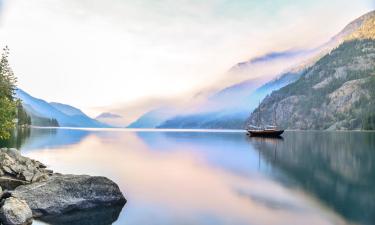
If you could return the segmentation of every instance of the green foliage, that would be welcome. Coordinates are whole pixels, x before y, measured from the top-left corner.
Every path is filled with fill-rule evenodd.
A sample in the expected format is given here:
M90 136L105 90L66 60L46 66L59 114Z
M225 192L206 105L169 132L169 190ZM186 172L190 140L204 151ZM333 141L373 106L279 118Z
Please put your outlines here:
M31 119L31 121L32 125L46 127L59 127L59 124L57 120L53 118L38 117L38 116L33 115Z
M17 104L14 98L14 93L16 86L16 79L11 68L8 61L9 49L5 47L2 54L0 61L0 139L9 138L10 134L10 130L15 127L15 121L17 110Z
M20 126L26 126L31 125L31 118L24 109L21 102L19 100L17 103L17 117L18 121L17 125Z
M375 130L375 113L370 113L364 118L363 125L363 129L366 130Z
M6 139L10 137L10 131L13 127L14 129L15 122L14 120L16 116L16 103L11 100L7 98L2 96L1 98L0 96L0 139Z

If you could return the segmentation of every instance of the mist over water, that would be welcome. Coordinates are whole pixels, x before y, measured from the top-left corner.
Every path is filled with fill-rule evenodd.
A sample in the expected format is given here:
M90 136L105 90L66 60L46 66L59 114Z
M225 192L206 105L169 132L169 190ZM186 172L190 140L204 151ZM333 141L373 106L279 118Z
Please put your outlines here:
M56 172L106 176L118 183L128 201L118 217L116 210L98 214L95 221L89 220L90 224L188 224L268 224L272 225L285 224L370 224L375 220L375 133L367 132L286 132L283 139L248 138L244 132L167 131L147 131L104 129L33 129L20 132L12 140L1 144L20 148L25 155L43 162ZM55 220L44 220L51 224L78 224L86 222L89 214L78 214Z

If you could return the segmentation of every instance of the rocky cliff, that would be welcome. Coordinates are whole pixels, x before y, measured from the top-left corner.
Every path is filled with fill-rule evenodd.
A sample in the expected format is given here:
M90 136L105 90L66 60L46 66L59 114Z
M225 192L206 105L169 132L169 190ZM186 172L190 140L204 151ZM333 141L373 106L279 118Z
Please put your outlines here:
M276 111L276 120L283 128L294 129L316 129L320 130L324 129L335 130L358 129L375 129L375 25L375 11L364 15L351 23L338 35L334 39L343 41L338 47L331 51L306 70L299 79L295 82L286 86L266 97L248 119L247 124L254 124L258 123L258 115L262 124L267 124L272 123Z
M367 39L358 38L346 41L321 59L314 65L304 72L300 79L293 83L284 87L268 96L252 114L247 123L255 123L259 114L262 124L272 123L274 113L276 110L276 118L279 124L285 128L294 129L374 129L373 124L373 114L375 107L375 40L371 39Z

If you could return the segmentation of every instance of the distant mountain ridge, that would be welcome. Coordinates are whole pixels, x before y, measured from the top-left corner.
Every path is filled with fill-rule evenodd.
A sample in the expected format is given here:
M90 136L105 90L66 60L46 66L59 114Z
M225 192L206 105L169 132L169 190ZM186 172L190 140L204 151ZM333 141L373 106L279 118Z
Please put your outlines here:
M195 112L189 109L177 108L167 106L152 110L144 114L134 122L127 126L133 128L196 128L219 129L237 129L242 128L250 113L267 94L294 81L298 78L300 73L305 67L301 65L299 67L290 69L291 72L284 73L269 81L263 78L257 79L249 79L244 81L222 89L208 97L204 103L195 107L199 108ZM284 55L281 53L271 53L261 57L255 58L249 61L257 63L266 63L268 59L272 59L268 63L272 63L275 60L279 60ZM237 66L231 69L232 72L241 68ZM297 53L290 53L294 56L286 56L289 57L294 57L297 54L302 54L301 52ZM241 69L248 70L251 63Z
M285 128L294 129L315 129L319 130L324 129L332 130L375 129L375 10L359 18L348 25L339 35L343 43L326 55L305 71L297 81L286 86L266 97L259 106L248 119L248 123L256 123L256 118L259 114L263 124L271 123L272 113L276 110L278 123Z
M224 102L225 104L215 110L204 112L185 115L178 115L168 119L156 127L159 128L193 128L216 129L239 129L243 127L243 125L250 114L250 111L254 109L263 98L274 90L276 90L296 80L299 76L299 72L294 73L287 73L257 88L253 80L248 80L224 89L220 91L210 98L207 102Z
M301 49L297 50L287 50L283 51L266 53L265 55L260 55L262 56L255 57L247 61L238 63L229 70L229 72L242 72L250 69L251 70L253 66L257 65L261 65L262 66L264 64L271 63L279 61L286 61L301 57L306 59L310 57L311 55L315 54L317 50L315 49Z
M81 110L76 108L69 105L64 104L55 102L50 102L49 104L61 112L69 116L83 116L85 115Z
M127 126L129 128L154 128L158 127L169 118L170 118L177 114L178 113L174 111L177 110L168 106L163 106L165 107L160 107L152 110L145 113L141 116L138 119Z
M95 118L96 119L100 119L115 118L121 118L121 116L113 113L105 112L106 113L102 113Z
M49 103L41 99L36 98L27 93L21 89L16 89L16 97L20 99L27 113L31 116L32 124L33 125L43 126L44 124L35 123L38 121L37 118L56 119L58 122L59 126L70 127L109 127L108 125L104 124L93 119L89 117L80 110L74 107L65 104L57 103Z
M113 127L125 127L125 124L122 122L124 118L120 115L108 112L103 112L105 113L102 113L96 117L95 116L95 120L96 120L102 123L109 125Z

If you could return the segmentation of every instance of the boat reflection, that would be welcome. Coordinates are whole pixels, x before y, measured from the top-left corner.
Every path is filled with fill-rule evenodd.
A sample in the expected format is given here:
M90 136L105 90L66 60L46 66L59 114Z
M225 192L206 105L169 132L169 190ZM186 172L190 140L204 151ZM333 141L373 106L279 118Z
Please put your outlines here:
M277 141L252 138L250 142L258 151L262 158L273 166L274 170L279 171L272 174L280 182L287 186L301 189L311 194L321 201L328 207L332 209L350 221L361 224L372 224L375 220L375 150L375 135L372 133L344 132L340 133L326 132L288 132L284 135L285 141Z

